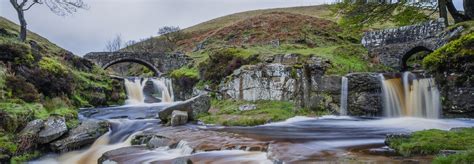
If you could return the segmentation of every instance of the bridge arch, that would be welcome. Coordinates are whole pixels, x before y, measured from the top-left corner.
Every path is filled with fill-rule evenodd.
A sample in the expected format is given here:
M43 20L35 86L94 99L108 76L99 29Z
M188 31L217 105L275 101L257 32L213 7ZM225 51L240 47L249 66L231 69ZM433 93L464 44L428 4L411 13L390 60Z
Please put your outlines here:
M426 52L430 53L434 51L433 50L432 48L427 48L431 46L423 45L419 45L417 46L412 47L414 48L409 49L402 54L400 61L400 66L401 71L407 71L409 67L408 66L408 62L409 60L412 56L421 52ZM421 64L420 62L419 64Z
M142 65L146 67L152 71L153 71L154 75L156 76L160 76L161 74L161 72L151 63L145 60L144 60L137 58L118 58L104 64L102 67L104 70L115 64L128 62L141 64Z

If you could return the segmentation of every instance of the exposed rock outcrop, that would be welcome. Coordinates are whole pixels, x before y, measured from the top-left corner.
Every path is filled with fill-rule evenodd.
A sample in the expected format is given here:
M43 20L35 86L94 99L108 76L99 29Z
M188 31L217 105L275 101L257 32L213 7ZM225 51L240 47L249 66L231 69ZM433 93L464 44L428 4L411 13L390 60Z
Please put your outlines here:
M159 117L162 121L167 122L171 119L172 112L176 110L181 111L187 112L189 121L190 120L195 120L197 115L201 113L206 113L209 109L211 104L210 103L210 97L206 95L200 95L186 101L181 102L174 104L171 106L165 108L158 113Z
M252 101L259 100L276 100L293 101L302 106L315 108L319 106L318 96L313 96L318 94L319 89L318 87L326 70L329 65L329 61L316 57L305 57L295 54L275 56L266 60L268 63L263 63L256 65L252 65L244 66L234 71L232 75L220 84L220 91L222 98L228 98Z
M379 77L377 73L353 73L347 75L349 83L348 109L349 115L364 116L375 116L380 115L383 108L383 104L381 94L381 82Z
M52 116L54 117L49 117L44 123L44 128L40 131L38 135L39 135L38 142L43 144L48 143L60 137L67 132L68 128L67 130L66 122L64 117L58 117Z
M107 132L109 127L109 123L105 121L91 120L87 120L83 122L82 122L78 127L71 130L70 130L65 138L58 140L50 144L52 150L61 152L65 152L80 148L87 145L92 143L98 138Z

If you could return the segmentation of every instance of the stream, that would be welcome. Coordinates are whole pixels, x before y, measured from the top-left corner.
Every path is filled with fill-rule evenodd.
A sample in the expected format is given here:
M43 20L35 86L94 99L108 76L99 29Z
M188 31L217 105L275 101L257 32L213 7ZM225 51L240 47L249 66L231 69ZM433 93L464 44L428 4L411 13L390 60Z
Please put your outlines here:
M428 157L417 157L405 158L384 154L384 140L386 135L392 133L407 133L427 129L438 129L447 130L457 127L474 127L474 120L468 119L432 119L416 117L400 117L394 118L338 116L329 115L315 118L298 116L282 122L276 122L254 127L232 127L196 124L189 124L177 127L169 127L162 125L156 117L156 111L176 103L170 95L174 94L166 86L170 84L156 79L152 80L157 88L161 91L162 103L144 103L143 89L144 81L135 80L126 80L127 92L129 97L128 104L123 106L96 109L104 112L81 112L81 119L96 119L107 120L111 125L109 132L100 137L90 146L84 149L60 154L49 154L29 163L76 163L80 164L97 163L104 154L108 154L108 159L101 162L108 163L112 161L120 163L186 163L190 161L194 163L274 163L317 162L351 163L356 162L381 162L400 163L409 162L430 163L432 158ZM151 149L140 146L132 146L131 141L134 137L143 134L157 134L170 137L178 142L173 146L164 146ZM390 91L387 84L385 90ZM391 106L389 110L393 110Z

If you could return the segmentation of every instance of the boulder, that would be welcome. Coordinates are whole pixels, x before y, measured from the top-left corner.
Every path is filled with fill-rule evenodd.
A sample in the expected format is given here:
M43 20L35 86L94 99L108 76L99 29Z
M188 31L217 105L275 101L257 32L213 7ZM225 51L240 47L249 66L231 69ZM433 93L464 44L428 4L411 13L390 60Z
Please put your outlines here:
M173 105L165 108L158 113L159 117L162 121L167 122L171 119L172 112L176 110L181 111L187 112L188 114L188 119L191 120L195 120L197 115L201 113L207 113L210 107L210 97L206 95L200 95L186 101L180 102Z
M172 112L171 121L171 126L177 126L186 124L188 120L188 116L187 112L183 111L176 110Z
M56 139L57 139L67 132L68 129L67 128L65 118L63 117L51 116L53 117L49 117L44 123L44 127L39 133L39 135L38 142L42 144L48 143Z
M50 144L52 150L61 152L65 152L83 147L84 146L91 144L98 138L104 134L109 130L109 123L106 121L90 120L86 120L83 122L77 127L71 130L65 138L56 141Z
M19 134L20 136L27 135L37 135L43 127L44 125L44 121L40 119L38 119L36 120L30 121L26 126Z

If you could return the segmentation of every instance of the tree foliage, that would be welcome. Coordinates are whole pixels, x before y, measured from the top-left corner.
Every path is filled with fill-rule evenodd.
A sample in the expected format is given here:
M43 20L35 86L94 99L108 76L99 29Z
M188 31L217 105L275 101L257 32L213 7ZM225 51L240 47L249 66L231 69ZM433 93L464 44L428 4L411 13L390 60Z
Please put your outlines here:
M369 2L366 0L344 0L334 6L332 9L335 14L343 16L340 22L341 25L348 27L352 29L362 29L362 28L378 24L391 23L400 26L412 24L424 21L428 19L429 15L424 12L420 9L435 10L436 6L428 5L425 3L409 3L405 0L403 0L396 2Z

